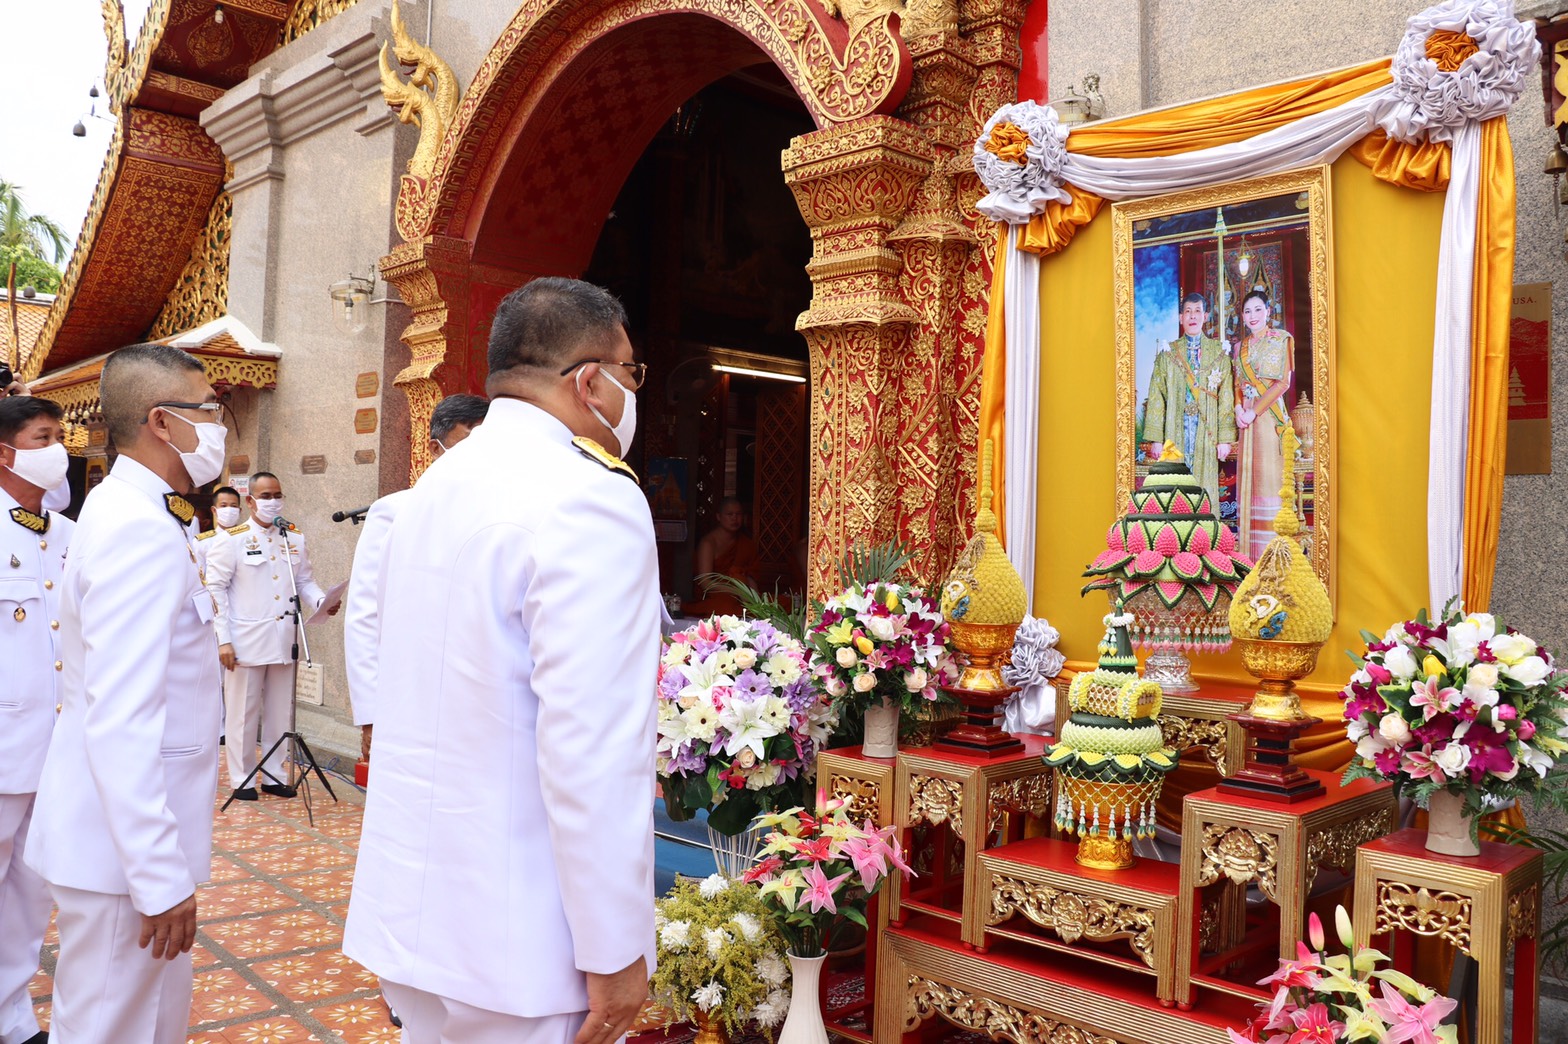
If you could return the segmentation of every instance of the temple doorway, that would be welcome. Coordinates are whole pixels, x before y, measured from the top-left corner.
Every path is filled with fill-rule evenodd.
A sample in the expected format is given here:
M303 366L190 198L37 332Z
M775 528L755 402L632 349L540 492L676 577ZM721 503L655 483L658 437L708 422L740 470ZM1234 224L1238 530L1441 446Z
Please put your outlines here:
M694 583L699 540L718 525L719 509L729 497L740 501L745 511L744 550L730 561L764 592L802 596L807 529L809 374L806 342L795 330L795 320L810 304L812 285L805 268L812 255L811 237L781 172L780 155L793 137L815 129L811 117L782 73L769 63L743 69L706 87L680 105L635 163L603 225L584 278L612 289L628 306L634 347L651 370L639 397L639 435L628 460L643 478L658 533L662 590L690 604L703 596ZM709 598L698 611L723 610Z

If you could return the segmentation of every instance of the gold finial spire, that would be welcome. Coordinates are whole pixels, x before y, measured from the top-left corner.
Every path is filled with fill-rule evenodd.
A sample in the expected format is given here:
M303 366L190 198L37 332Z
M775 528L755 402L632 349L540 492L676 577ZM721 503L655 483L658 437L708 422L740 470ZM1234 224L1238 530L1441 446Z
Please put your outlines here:
M1295 455L1300 444L1292 426L1286 425L1282 434L1283 478L1281 490L1281 505L1274 524L1275 533L1293 538L1300 533L1300 525L1296 510L1295 489Z
M993 509L993 484L994 450L993 440L987 438L983 443L978 477L979 489L977 500L976 533L985 533L994 534L998 526L998 521Z

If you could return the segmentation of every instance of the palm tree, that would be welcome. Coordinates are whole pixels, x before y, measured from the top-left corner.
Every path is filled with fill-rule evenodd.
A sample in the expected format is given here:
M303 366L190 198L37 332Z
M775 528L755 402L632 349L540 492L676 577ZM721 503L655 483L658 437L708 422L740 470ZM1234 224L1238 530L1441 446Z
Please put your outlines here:
M69 245L66 233L47 215L30 213L22 200L21 187L0 178L0 247L17 247L42 260L50 260L57 265L63 261Z

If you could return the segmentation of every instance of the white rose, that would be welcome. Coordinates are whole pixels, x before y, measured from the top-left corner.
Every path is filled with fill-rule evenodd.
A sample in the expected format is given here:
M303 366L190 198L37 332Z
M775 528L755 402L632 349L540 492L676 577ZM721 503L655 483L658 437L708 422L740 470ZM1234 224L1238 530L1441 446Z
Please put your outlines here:
M1370 673L1363 669L1359 669L1352 675L1350 680L1352 685L1370 685L1372 680Z
M1470 667L1466 676L1465 691L1467 696L1472 686L1480 690L1493 689L1497 688L1499 677L1499 667L1493 663L1479 663Z
M1526 687L1533 687L1541 684L1552 674L1551 669L1540 656L1528 655L1512 664L1505 664L1502 670L1505 674Z
M891 617L871 616L862 621L867 632L875 640L885 642L893 640L896 632L896 623Z
M843 681L836 673L827 677L825 684L825 689L829 696L833 698L837 698L842 696L848 691L846 685Z
M904 682L907 690L911 692L919 692L925 689L929 682L929 676L924 668L917 668L913 671L905 674Z
M1405 645L1399 645L1384 654L1384 665L1399 681L1409 681L1415 676L1419 669L1419 665L1410 650Z
M1346 724L1346 731L1347 739L1353 743L1357 743L1369 735L1370 727L1364 719L1358 718Z
M1466 770L1471 759L1471 753L1468 747L1460 743L1451 742L1433 754L1433 760L1451 780Z
M734 651L734 663L736 668L740 670L746 670L751 668L757 663L757 656L754 650L747 648L744 648Z
M856 692L863 693L869 692L876 687L878 680L874 672L869 671L856 675L853 681L853 687Z
M1489 641L1496 635L1496 624L1495 617L1491 614L1483 613L1471 614L1466 618L1466 622L1477 627L1482 641Z
M741 769L745 770L753 768L756 764L757 759L755 754L751 748L747 747L742 749L735 761Z
M1379 736L1390 745L1402 745L1410 740L1411 734L1407 724L1397 712L1390 712L1382 717L1379 723Z
M1526 636L1515 634L1503 634L1495 636L1490 643L1490 648L1496 659L1506 665L1513 665L1530 656L1536 652L1536 644Z
M837 664L844 668L853 668L858 662L858 655L852 648L845 646L837 650L835 657Z

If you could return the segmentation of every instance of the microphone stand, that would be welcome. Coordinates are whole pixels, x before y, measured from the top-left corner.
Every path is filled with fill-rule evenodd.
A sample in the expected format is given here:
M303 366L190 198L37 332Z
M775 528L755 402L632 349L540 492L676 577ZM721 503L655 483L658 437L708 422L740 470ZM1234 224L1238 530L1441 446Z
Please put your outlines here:
M303 798L309 824L314 826L310 787L310 775L312 770L335 803L339 800L307 743L297 729L297 700L291 691L290 698L291 723L289 729L263 754L256 767L236 789L247 789L261 773L277 785L293 785ZM281 615L294 617L295 633L291 654L297 670L302 644L304 649L306 667L312 666L297 580L293 564L293 551L288 536L288 524L280 516L272 522L282 537L291 589L290 608ZM289 775L299 774L294 784L285 783L266 769L266 763L286 741L290 744ZM219 811L225 810L236 799L232 794Z

